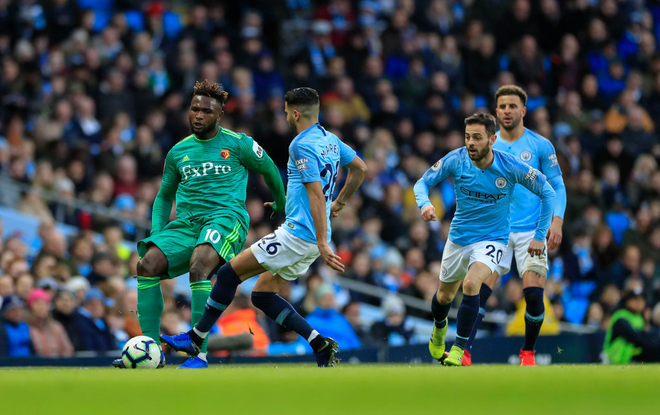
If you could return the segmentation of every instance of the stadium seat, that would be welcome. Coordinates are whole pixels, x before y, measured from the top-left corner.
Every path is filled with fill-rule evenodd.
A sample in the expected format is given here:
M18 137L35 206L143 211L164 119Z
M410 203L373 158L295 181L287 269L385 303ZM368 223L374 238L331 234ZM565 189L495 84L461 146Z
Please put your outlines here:
M622 212L609 212L606 216L606 221L607 225L611 228L614 241L617 246L621 246L625 232L629 229L630 225L630 219Z
M78 4L81 9L86 10L91 9L95 11L103 10L110 11L114 8L114 4L113 0L78 0Z
M580 281L578 282L572 282L570 287L571 293L571 297L579 299L587 299L590 295L595 289L597 285L596 281Z
M95 32L100 32L110 23L112 16L111 12L107 11L99 10L94 10L94 23L92 29Z
M587 299L575 298L568 301L564 302L564 314L567 321L573 324L581 324L583 320L589 306L589 300Z
M126 20L128 25L133 31L138 32L144 31L145 27L144 18L142 13L138 10L126 10L125 13Z
M172 38L176 37L183 27L182 26L179 15L174 12L169 11L169 12L164 13L163 18L163 29L166 36Z

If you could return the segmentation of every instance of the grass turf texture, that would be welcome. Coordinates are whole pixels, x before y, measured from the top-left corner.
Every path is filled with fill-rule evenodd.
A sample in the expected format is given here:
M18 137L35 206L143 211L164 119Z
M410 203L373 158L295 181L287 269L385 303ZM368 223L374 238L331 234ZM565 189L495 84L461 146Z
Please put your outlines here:
M543 414L594 414L649 413L657 411L660 365L628 366L543 366L532 368L512 366L477 366L462 368L443 367L438 365L411 366L403 365L346 365L323 370L309 365L284 366L276 365L213 366L207 370L196 371L156 370L80 369L0 369L0 390L2 413L13 414L61 413L130 414L176 413L195 414L353 414L428 414L432 413Z

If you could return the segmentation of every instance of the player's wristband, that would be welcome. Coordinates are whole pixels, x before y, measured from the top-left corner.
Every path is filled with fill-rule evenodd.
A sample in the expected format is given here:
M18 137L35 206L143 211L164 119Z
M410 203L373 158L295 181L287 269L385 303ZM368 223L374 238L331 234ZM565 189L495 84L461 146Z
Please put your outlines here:
M346 203L343 203L337 200L335 200L336 202L337 203L342 206L346 206Z

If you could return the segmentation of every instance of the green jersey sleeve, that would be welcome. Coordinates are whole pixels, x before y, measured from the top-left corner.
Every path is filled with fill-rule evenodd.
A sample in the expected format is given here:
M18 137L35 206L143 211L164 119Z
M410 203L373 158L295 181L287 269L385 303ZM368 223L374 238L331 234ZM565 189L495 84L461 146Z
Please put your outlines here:
M240 132L241 139L239 141L241 163L250 170L259 172L261 166L269 161L272 162L261 146L252 138Z
M250 170L254 171L262 175L274 198L273 210L276 212L284 212L286 200L282 179L278 169L272 160L259 144L250 137L243 134L240 142L241 160L242 164Z
M162 230L168 222L170 215L173 203L175 199L178 186L181 179L174 159L173 150L170 150L166 156L162 181L161 186L155 199L152 212L152 229L151 233L154 234Z

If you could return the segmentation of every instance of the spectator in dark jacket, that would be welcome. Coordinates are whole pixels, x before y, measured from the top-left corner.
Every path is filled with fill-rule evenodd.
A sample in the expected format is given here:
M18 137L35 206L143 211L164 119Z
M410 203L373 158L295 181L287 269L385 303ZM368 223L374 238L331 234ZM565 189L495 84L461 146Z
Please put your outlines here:
M7 346L6 351L8 357L32 357L34 353L30 335L29 327L23 318L24 308L24 303L18 296L12 295L5 298L2 305L1 312L3 329L7 336Z
M0 357L4 357L7 356L8 350L8 338L4 323L0 322Z
M62 289L56 292L53 301L54 308L52 312L53 318L63 326L76 351L82 350L83 346L82 337L78 325L78 321L82 316L76 312L76 301L75 296L71 291Z
M105 318L105 298L100 290L96 288L91 288L88 292L83 302L83 306L78 309L79 315L77 322L78 330L82 338L82 350L99 352L99 353L116 350L115 340L112 334Z

